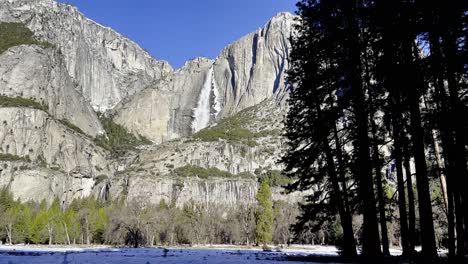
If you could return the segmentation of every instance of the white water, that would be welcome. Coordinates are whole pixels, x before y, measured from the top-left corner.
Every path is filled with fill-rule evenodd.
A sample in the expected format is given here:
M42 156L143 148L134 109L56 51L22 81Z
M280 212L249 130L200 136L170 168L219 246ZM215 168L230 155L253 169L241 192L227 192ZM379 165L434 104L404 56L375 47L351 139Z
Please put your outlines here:
M198 101L197 106L194 110L193 115L192 130L194 133L208 126L211 116L211 111L212 107L210 99L212 91L214 95L214 102L213 106L214 112L214 117L216 117L221 110L221 106L219 102L219 93L216 85L214 76L213 67L211 67L208 72L200 94Z
M216 84L216 81L214 77L214 73L212 70L212 78L211 76L212 82L212 86L214 97L214 99L213 108L215 112L214 111L213 117L216 118L220 112L221 110L221 104L219 101L219 93L218 88Z

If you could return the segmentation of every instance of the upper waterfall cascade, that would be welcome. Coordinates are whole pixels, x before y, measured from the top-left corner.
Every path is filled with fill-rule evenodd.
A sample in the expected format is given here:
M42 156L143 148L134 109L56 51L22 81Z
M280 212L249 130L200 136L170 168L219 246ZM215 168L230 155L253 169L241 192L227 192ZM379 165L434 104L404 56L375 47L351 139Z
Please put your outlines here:
M213 66L211 67L208 72L200 94L198 101L197 106L194 110L193 115L192 130L194 133L208 126L209 122L217 116L221 110L221 105L219 101L219 93L214 76Z

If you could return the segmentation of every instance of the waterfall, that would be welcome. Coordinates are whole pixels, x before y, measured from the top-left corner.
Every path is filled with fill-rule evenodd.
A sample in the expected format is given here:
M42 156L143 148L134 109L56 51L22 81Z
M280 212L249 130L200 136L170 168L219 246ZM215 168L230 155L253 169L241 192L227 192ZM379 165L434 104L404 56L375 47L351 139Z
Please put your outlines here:
M212 115L213 115L213 119L215 119L217 117L221 110L221 104L219 100L220 96L219 95L218 87L217 87L215 78L214 77L214 71L212 71L212 78L211 76L212 82L212 87L214 98L213 108L214 112Z
M99 197L100 201L107 201L108 197L109 187L108 183L107 183L103 185L99 193Z
M208 126L211 118L215 118L221 110L221 105L219 101L219 94L215 80L214 75L213 67L211 67L208 72L199 97L197 105L193 113L192 130L194 133ZM213 93L213 105L211 102L211 96ZM212 113L212 109L215 111Z

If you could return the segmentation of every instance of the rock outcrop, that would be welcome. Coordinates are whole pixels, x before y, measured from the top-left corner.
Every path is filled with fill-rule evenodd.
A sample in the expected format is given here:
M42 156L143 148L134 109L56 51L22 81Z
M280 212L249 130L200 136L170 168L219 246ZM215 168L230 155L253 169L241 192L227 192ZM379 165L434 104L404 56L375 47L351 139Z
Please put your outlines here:
M67 120L78 127L87 134L93 137L103 133L102 127L95 113L88 103L79 92L79 86L69 75L62 58L53 48L43 48L35 45L31 46L22 45L11 48L0 55L0 95L11 97L18 97L29 98L41 103L46 107L48 112L57 119L62 120Z
M280 13L274 17L262 28L244 37L225 48L218 57L214 64L214 75L221 94L223 108L221 116L227 116L259 103L268 98L274 98L279 101L283 100L287 92L287 86L285 82L286 71L289 66L289 54L291 47L290 39L293 28L294 16L289 13Z
M52 0L1 0L0 5L0 21L11 22L22 22L43 40L54 44L60 51L70 76L78 83L82 93L96 111L105 111L112 108L124 98L137 92L172 72L171 66L166 62L156 60L135 43L112 30L85 17L73 6L65 4L60 4Z
M0 152L4 155L11 155L20 161L1 161L0 178L1 185L10 187L16 196L23 200L34 199L39 201L45 199L50 202L54 197L58 197L64 201L90 195L95 178L99 175L111 175L113 171L107 159L108 153L93 142L93 138L103 133L103 129L94 111L80 93L76 83L70 77L60 54L53 48L45 48L34 45L30 46L22 45L8 49L0 55L0 95L9 98L24 98L43 106L37 109L33 106L13 105L6 107L0 107Z
M50 203L57 197L62 204L67 205L72 199L87 197L94 194L92 191L95 183L95 179L78 175L73 175L47 168L30 168L25 165L17 167L18 163L13 163L11 167L13 169L7 173L8 168L0 171L0 186L8 186L13 193L15 197L23 201L34 200L38 202L45 201ZM3 166L5 163L0 162Z
M150 177L138 177L131 180L122 180L116 184L124 185L126 188L118 188L109 190L114 194L120 194L124 191L128 200L135 200L142 201L153 204L159 204L162 199L168 204L172 203L180 207L188 203L192 202L210 205L215 204L227 206L238 206L242 204L254 204L256 201L256 195L259 185L258 181L254 179L236 178L217 178L201 179L196 177L186 178ZM296 203L304 197L304 193L296 192L289 194L283 194L283 189L280 187L272 187L272 199L276 201L280 200L292 204Z
M0 161L0 185L10 187L15 196L24 200L34 199L38 201L45 199L51 202L54 197L60 197L65 202L74 198L87 196L91 194L95 179L102 175L113 175L113 168L109 166L106 152L95 145L89 136L79 133L63 124L44 111L36 109L26 108L9 107L0 109L1 123L0 128L0 149L2 154L9 154L20 161Z

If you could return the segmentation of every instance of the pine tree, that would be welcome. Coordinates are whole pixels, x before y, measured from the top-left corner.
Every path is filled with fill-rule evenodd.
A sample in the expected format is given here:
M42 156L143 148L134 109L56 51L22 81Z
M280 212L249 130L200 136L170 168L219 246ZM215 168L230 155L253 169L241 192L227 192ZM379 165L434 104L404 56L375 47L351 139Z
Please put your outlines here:
M104 235L105 229L109 222L109 218L108 216L105 208L101 208L95 207L91 210L89 217L90 232L92 236L92 241L95 243L104 243L105 239L104 240Z
M338 213L343 232L343 254L349 256L356 256L356 251L348 195L346 172L349 168L349 164L345 161L339 134L336 126L342 124L338 120L346 115L343 110L348 105L349 97L339 82L335 81L336 75L343 71L337 65L338 54L343 51L333 41L334 36L327 31L336 29L337 20L331 19L330 12L334 12L332 7L319 8L320 4L314 1L303 1L298 4L301 19L297 29L300 33L297 38L293 40L293 49L291 53L291 68L288 74L288 81L294 87L291 92L289 103L290 107L286 121L288 144L288 151L282 160L286 165L286 171L288 175L300 178L295 183L289 186L289 190L300 190L315 189L314 193L306 199L310 202L302 207L304 212L296 227L297 233L308 226L310 222L317 222L316 228L325 222L329 216ZM335 138L335 143L330 139Z
M272 241L272 236L273 214L273 207L270 188L265 180L260 185L256 197L257 202L256 219L256 243L259 245L266 245Z
M46 226L48 221L47 208L40 208L31 222L30 234L29 235L31 242L35 244L45 244L48 238Z

